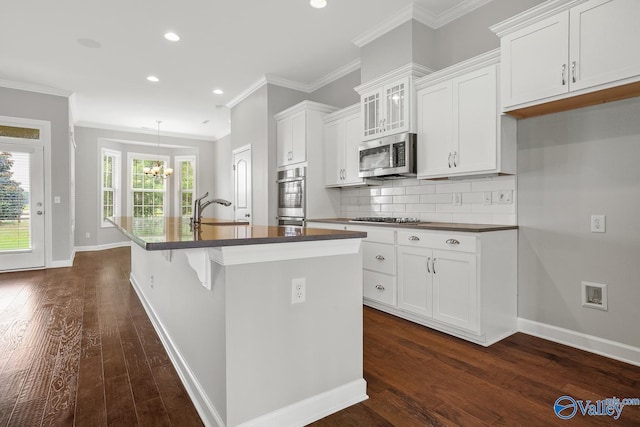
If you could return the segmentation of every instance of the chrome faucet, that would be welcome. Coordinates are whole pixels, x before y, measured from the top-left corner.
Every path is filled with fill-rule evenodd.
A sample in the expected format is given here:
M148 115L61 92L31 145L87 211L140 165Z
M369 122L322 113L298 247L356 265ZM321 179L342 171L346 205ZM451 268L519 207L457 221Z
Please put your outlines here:
M207 191L202 197L195 199L194 204L193 215L190 220L191 228L197 228L201 225L202 213L204 209L211 204L215 203L220 204L224 206L230 206L232 203L229 201L222 199L213 199L203 202L201 201L209 195Z

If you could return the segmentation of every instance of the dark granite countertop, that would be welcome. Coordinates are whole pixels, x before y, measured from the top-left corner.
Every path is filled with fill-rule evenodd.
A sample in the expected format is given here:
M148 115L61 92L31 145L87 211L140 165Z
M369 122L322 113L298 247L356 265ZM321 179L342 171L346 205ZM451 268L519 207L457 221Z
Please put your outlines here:
M362 238L366 237L366 233L353 231L318 229L289 226L252 226L245 222L226 221L209 218L203 218L201 227L195 231L191 231L188 219L179 217L159 218L147 218L117 217L110 221L124 234L141 247L147 250L157 250L180 249L277 243Z
M353 221L349 218L322 218L320 219L307 219L307 222L315 222L354 225L383 227L406 228L416 230L437 230L446 231L473 232L475 233L518 229L518 225L503 225L481 224L452 223L432 222L408 223L392 223L370 222Z

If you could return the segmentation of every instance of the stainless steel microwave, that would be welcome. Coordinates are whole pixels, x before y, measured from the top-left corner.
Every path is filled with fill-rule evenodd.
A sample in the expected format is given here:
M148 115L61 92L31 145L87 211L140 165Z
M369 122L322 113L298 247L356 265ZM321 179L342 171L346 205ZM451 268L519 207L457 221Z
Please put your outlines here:
M372 177L384 177L415 176L416 172L416 158L415 154L416 146L416 133L402 133L375 140L364 142L359 146L359 176L363 178Z

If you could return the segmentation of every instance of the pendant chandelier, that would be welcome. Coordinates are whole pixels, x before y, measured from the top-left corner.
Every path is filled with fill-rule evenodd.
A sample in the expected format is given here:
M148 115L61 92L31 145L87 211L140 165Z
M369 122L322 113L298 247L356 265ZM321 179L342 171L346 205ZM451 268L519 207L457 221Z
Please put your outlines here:
M173 169L169 167L165 168L160 160L155 160L151 167L144 167L143 171L145 175L150 176L157 179L167 179L173 173ZM157 121L157 152L159 158L160 142L160 125L161 121Z

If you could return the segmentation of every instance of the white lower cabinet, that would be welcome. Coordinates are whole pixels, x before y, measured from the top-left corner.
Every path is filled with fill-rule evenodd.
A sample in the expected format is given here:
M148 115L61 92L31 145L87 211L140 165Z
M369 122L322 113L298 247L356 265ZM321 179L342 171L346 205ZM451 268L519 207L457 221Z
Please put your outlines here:
M449 251L432 250L427 248L404 246L398 246L398 259L399 309L438 320L445 323L477 333L479 323L477 302L476 255Z
M397 316L476 343L487 346L516 332L517 310L517 230L506 230L476 233L387 227L369 227L311 222L309 227L357 230L367 232L368 236L363 243L363 290L364 304Z

